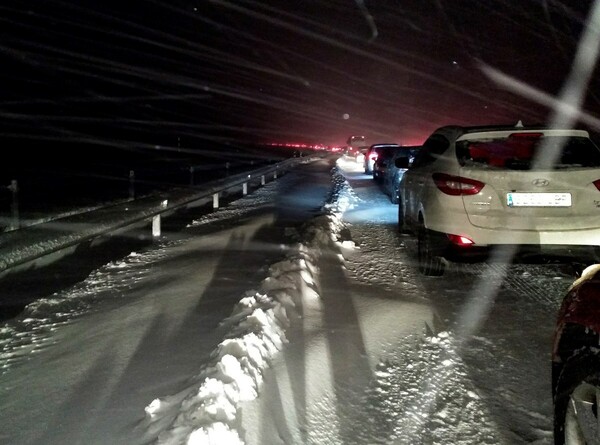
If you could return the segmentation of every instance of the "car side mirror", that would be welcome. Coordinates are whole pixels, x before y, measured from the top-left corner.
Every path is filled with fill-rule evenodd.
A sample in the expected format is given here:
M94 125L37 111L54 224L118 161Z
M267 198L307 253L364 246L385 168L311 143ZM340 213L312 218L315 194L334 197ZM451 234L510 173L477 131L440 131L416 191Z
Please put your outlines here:
M408 169L409 167L409 157L397 157L394 162L396 167L399 168L404 169Z

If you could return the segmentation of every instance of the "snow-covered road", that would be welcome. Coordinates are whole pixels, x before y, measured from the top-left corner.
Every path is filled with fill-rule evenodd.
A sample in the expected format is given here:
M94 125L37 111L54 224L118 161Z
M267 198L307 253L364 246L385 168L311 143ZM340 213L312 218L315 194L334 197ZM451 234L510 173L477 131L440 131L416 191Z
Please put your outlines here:
M552 440L550 373L551 335L560 299L575 277L557 265L452 265L443 278L422 277L413 264L412 239L396 232L396 207L355 164L341 159L334 170L323 160L305 165L264 188L191 224L185 231L164 237L156 246L100 268L80 284L29 306L22 316L0 327L0 410L3 420L0 442L15 444L134 444L158 440L163 443L196 443L299 444L550 444Z
M338 161L339 172L348 182L336 199L346 201L337 234L342 261L336 261L335 249L319 261L319 304L311 306L310 317L297 322L288 346L268 372L263 395L243 409L247 443L363 444L368 443L427 444L552 444L552 407L550 383L550 354L552 333L559 303L574 277L570 269L557 265L505 265L497 264L453 265L443 278L424 277L418 274L414 261L414 239L397 233L397 209L366 174L352 161Z

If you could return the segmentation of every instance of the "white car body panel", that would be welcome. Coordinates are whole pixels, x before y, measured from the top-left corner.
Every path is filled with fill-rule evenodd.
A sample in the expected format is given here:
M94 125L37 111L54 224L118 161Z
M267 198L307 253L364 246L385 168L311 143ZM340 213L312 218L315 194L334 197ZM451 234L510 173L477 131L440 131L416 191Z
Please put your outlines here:
M456 155L456 142L464 140L474 140L506 137L522 130L516 129L463 134L454 141L450 140L450 147L432 162L407 171L402 181L401 194L405 223L414 231L421 222L428 229L439 232L466 236L481 246L511 244L600 246L600 192L593 182L600 179L600 168L572 168L561 170L519 170L484 168L460 165ZM435 184L431 176L436 172L473 179L486 184L477 194L453 196L443 193ZM541 201L545 206L508 206L507 193L544 193L548 195L528 195L532 202ZM547 136L568 136L589 138L589 134L582 130L544 130L537 130Z

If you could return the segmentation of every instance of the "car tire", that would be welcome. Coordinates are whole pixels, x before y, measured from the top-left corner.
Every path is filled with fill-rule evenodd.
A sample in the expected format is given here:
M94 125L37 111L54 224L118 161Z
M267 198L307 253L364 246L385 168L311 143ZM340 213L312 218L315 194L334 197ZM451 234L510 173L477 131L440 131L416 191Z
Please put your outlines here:
M596 398L600 392L600 356L589 352L580 352L567 360L557 380L554 399L554 445L569 445L593 443L597 442L586 441L585 437L592 437L596 441L600 435L598 419L598 401ZM578 422L586 414L592 416L595 421L591 431L583 433ZM573 409L576 402L577 410Z
M421 226L418 231L417 238L417 257L419 270L423 275L432 276L440 276L444 274L445 264L442 257L433 254L431 243L431 238L429 233L425 227Z

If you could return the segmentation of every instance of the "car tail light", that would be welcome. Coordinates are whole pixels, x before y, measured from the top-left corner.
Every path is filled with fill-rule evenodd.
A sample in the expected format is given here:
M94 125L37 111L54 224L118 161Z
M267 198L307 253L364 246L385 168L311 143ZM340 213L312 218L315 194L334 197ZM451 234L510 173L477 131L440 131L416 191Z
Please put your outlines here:
M452 234L447 234L447 236L451 243L452 243L459 246L466 246L475 245L474 241L469 238L465 236Z
M443 193L454 196L465 195L473 195L479 193L485 185L483 182L458 176L449 175L442 173L434 173L432 177L436 185Z
M600 179L593 181L594 186L600 191Z

